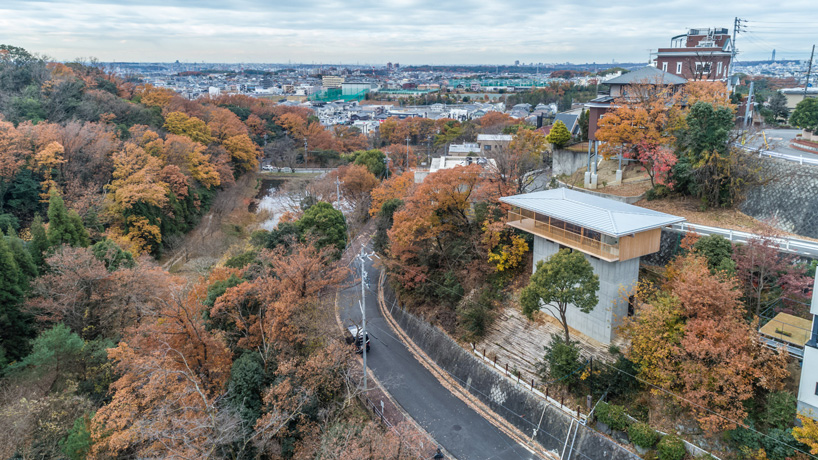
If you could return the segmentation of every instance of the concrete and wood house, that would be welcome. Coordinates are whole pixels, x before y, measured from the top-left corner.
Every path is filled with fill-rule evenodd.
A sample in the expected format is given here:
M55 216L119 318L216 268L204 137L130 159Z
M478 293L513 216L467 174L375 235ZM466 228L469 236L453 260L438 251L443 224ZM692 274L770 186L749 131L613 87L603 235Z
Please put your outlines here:
M803 359L800 380L797 403L798 412L804 415L812 418L818 420L818 289L813 289L812 300L810 310L812 316L811 329L809 334L809 338L804 347ZM818 288L818 273L816 273L816 281L814 286Z
M561 188L550 190L505 197L501 201L512 206L507 225L534 235L533 270L539 260L546 260L563 248L569 248L583 253L599 277L598 305L588 314L569 306L568 325L579 332L604 344L610 344L615 335L615 330L619 323L629 312L628 296L637 283L640 257L659 251L662 228L686 219L574 190Z

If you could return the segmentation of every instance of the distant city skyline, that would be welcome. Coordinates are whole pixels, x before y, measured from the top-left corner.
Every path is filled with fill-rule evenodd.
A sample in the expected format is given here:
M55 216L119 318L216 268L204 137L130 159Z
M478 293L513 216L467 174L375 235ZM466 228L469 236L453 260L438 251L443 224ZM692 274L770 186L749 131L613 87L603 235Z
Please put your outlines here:
M287 0L272 6L246 0L144 0L102 0L44 1L4 0L0 6L0 43L22 47L58 60L95 57L102 61L169 62L261 62L383 65L398 61L402 66L423 64L440 65L511 65L515 62L574 63L649 62L650 51L669 46L671 37L686 32L688 28L721 27L732 29L734 15L746 19L746 31L738 35L739 61L767 60L775 48L777 59L808 59L811 47L818 37L811 25L818 21L813 2L800 0L775 4L749 4L732 0L711 3L675 2L664 4L642 1L623 5L595 0L581 5L566 3L547 5L517 0L500 3L469 0L451 6L427 0L384 2L364 1L354 5L337 1Z

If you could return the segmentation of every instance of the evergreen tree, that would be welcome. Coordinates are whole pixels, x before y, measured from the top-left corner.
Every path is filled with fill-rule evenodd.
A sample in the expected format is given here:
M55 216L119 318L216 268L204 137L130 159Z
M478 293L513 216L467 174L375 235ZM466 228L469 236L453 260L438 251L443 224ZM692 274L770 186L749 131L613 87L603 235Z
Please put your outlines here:
M13 228L9 228L6 240L17 264L21 274L20 285L27 292L31 281L38 276L38 272L37 267L33 260L32 256L26 248L23 240L19 238Z
M83 225L80 216L74 211L68 212L65 206L64 200L57 193L52 192L49 202L48 214L49 224L47 234L50 246L58 246L65 244L77 247L86 247L91 243L87 232Z
M334 209L332 205L326 202L320 202L307 209L302 217L297 223L298 227L303 238L315 238L314 243L317 249L321 249L327 246L334 246L337 251L336 254L339 258L341 253L346 246L347 240L347 228L344 216L341 211Z
M546 141L550 142L557 148L561 148L565 146L571 139L571 134L568 130L565 124L561 121L557 120L553 125L550 132L546 137Z
M28 246L28 249L36 266L42 268L45 264L44 259L44 255L50 246L44 225L43 224L41 216L36 215L32 223L30 229L32 239Z
M583 110L579 118L578 122L580 129L581 141L588 141L589 121L589 110Z
M31 333L30 317L19 310L19 305L23 299L24 295L21 281L24 276L15 260L14 255L5 238L2 231L0 231L0 347L4 352L6 359L14 361L26 355L28 343L27 339Z

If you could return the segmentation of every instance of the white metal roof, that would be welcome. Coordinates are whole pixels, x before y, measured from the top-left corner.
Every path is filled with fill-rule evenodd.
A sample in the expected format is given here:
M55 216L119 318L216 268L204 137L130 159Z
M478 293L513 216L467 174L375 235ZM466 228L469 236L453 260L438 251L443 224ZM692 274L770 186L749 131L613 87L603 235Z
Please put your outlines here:
M510 141L514 138L512 135L498 134L478 134L477 138L478 142L481 141Z
M620 237L684 221L684 218L577 191L563 188L549 190L500 198L502 202L528 210L553 217L582 227L615 237Z

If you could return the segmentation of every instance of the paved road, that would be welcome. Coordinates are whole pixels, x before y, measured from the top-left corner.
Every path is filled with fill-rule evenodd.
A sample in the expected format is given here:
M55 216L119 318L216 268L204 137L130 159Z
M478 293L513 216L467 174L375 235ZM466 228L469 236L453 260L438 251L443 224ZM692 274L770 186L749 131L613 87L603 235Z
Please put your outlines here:
M461 460L518 459L540 459L489 423L462 401L453 395L424 367L414 357L393 333L377 307L377 282L380 271L367 261L368 279L366 297L367 326L371 342L371 350L367 357L368 366L390 394L436 441L453 455ZM360 298L360 283L339 292L338 301L341 317L345 324L360 324L361 314L358 305Z
M818 155L800 150L794 149L790 147L790 141L795 138L797 134L801 133L801 129L764 129L770 147L769 150L797 157L801 156L808 158L818 159ZM763 138L759 132L757 136L747 143L747 147L758 148L763 144Z

